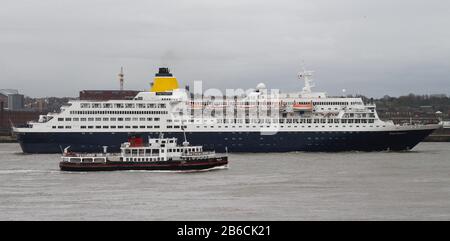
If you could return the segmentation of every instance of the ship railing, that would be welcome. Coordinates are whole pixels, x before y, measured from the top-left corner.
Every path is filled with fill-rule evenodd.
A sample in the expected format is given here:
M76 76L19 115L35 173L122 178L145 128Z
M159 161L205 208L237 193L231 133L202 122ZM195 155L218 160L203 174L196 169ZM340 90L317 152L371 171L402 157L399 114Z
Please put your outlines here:
M78 163L103 163L108 161L107 156L98 156L94 157L88 156L81 157L83 156L63 156L62 159L63 162Z
M216 155L215 151L206 151L202 152L196 152L186 153L188 154L183 153L181 157L188 157L186 158L193 157L211 157Z
M120 154L118 153L83 153L74 153L68 152L70 153L66 153L62 156L64 157L77 158L75 157L88 158L102 157L115 156L120 156Z
M145 154L123 154L123 157L147 157L160 156L160 154L156 153L151 153L153 154L147 153Z

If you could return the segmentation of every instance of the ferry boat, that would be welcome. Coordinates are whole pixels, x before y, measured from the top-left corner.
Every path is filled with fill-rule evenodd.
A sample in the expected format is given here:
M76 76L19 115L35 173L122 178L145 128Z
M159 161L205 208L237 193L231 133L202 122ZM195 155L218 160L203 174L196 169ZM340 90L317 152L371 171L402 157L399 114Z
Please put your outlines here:
M214 152L208 152L204 151L202 146L190 146L188 142L183 142L182 146L177 145L177 138L161 138L149 139L148 143L144 144L142 137L132 137L129 141L122 144L120 155L108 154L106 145L103 153L91 154L82 154L70 152L68 147L65 148L61 161L59 165L62 171L106 171L129 170L153 170L176 171L187 171L204 170L227 167L228 163L228 156L217 156Z
M58 112L40 116L39 122L31 122L25 127L13 128L24 153L57 153L65 146L71 146L72 151L83 152L101 152L103 146L108 146L113 153L121 151L121 143L125 142L130 135L139 135L155 139L161 132L168 137L181 139L184 129L191 143L219 152L224 152L227 147L230 152L279 152L302 151L318 152L355 151L410 150L441 125L437 124L423 125L398 125L390 121L384 121L379 118L374 103L364 103L360 97L328 97L325 92L313 92L313 71L304 71L297 76L304 81L303 89L290 93L282 93L267 89L264 83L258 84L255 89L244 95L240 94L217 96L200 93L192 92L187 88L180 88L177 80L167 68L160 68L154 79L150 90L138 93L132 100L89 101L85 100L71 101Z

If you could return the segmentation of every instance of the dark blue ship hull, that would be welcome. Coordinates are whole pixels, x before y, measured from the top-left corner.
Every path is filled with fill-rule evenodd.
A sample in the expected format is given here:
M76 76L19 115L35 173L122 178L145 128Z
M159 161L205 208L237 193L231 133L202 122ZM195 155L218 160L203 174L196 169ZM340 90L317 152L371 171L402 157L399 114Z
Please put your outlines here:
M227 147L229 152L288 152L295 151L318 152L359 151L375 151L390 150L399 151L412 149L435 129L423 129L421 130L395 131L327 132L279 132L273 135L263 135L259 132L186 132L188 140L192 145L203 145L205 150L214 150L218 152L224 152ZM117 132L91 133L16 133L23 152L28 153L60 153L63 148L70 146L73 152L99 152L103 150L102 146L108 146L109 152L119 152L121 143L126 142L129 136L138 134L145 138L154 138L159 136L160 132L123 133ZM164 133L164 137L176 137L180 143L184 140L182 131L173 133Z

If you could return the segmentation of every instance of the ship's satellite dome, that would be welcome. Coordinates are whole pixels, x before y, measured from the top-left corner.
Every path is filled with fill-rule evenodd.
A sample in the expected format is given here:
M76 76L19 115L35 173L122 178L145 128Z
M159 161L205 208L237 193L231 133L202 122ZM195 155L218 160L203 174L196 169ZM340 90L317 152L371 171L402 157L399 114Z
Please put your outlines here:
M259 83L256 87L257 90L261 90L266 89L266 85L263 83Z

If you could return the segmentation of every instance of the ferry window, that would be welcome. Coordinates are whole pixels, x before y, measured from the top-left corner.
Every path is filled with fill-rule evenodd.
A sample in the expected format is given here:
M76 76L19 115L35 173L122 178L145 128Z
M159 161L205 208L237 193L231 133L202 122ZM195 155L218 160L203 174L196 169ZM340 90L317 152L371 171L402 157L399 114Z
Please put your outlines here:
M104 129L108 129L110 127L108 126L103 126Z
M137 129L139 127L137 126L133 126L133 129Z
M109 118L103 118L103 121L109 121Z
M88 118L88 121L94 121L94 118Z
M94 127L92 126L88 126L88 129L92 129Z
M63 126L58 126L58 129L63 129Z
M128 129L132 127L128 126L125 126L125 128L129 128Z
M131 119L134 121L138 121L138 118L135 117Z
M122 126L118 126L119 129L122 129L124 127Z
M58 118L58 121L64 121L64 118Z
M79 120L83 121L86 121L86 118L82 118Z
M53 129L56 129L56 126L52 126Z
M73 118L73 121L79 121L79 118Z
M125 121L131 121L131 118L125 118Z
M140 126L141 129L145 129L145 126Z
M81 126L81 129L86 129L86 126Z
M140 118L140 121L145 121L147 119L145 118Z
M151 129L153 127L151 126L147 126L147 128Z
M123 121L123 118L119 118L116 120L120 121Z
M116 127L117 126L112 126L109 128L115 129Z
M159 118L154 118L155 121L159 121L161 119Z
M150 118L147 118L147 121L152 121L154 119Z
M68 129L71 129L71 126L67 126L64 128Z
M65 118L65 121L71 121L71 118Z
M160 128L160 126L154 126L154 128Z
M101 118L95 118L95 121L101 121Z
M104 162L104 159L100 158L96 158L95 157L94 162Z
M97 126L94 128L101 129L101 126Z

